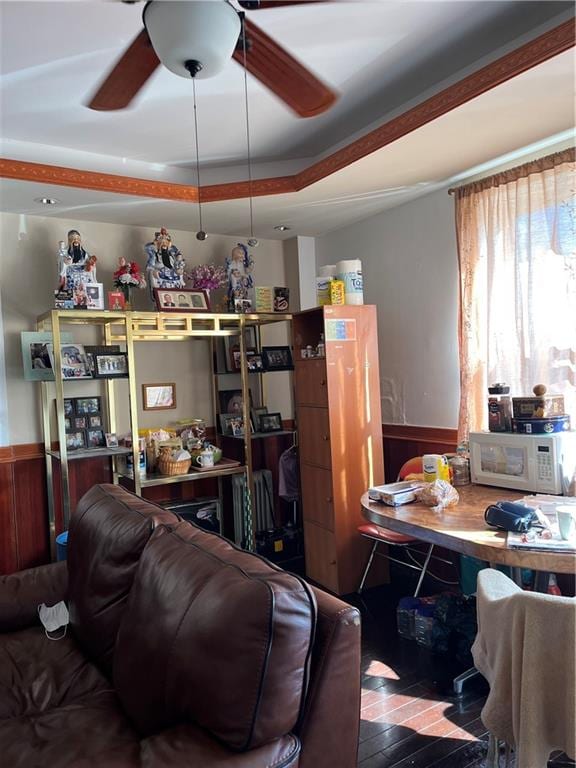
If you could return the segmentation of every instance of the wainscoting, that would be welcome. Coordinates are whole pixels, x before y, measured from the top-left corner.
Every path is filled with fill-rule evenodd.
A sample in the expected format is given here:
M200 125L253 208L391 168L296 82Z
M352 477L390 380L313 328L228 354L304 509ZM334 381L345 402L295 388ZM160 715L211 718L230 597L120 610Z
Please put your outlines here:
M0 573L5 574L44 563L49 562L48 512L46 486L46 475L43 445L39 443L17 445L0 448ZM455 450L456 430L385 424L383 428L385 475L388 481L394 480L401 466L408 458L425 453L441 453ZM69 463L71 503L72 510L84 493L94 484L111 482L112 478L109 460L103 456ZM146 496L155 501L166 498L166 487L150 489ZM171 496L178 494L187 497L192 489L179 490L180 486L169 486ZM55 482L56 508L60 509L59 482ZM61 515L56 513L57 532L62 530ZM208 488L205 492L215 492Z

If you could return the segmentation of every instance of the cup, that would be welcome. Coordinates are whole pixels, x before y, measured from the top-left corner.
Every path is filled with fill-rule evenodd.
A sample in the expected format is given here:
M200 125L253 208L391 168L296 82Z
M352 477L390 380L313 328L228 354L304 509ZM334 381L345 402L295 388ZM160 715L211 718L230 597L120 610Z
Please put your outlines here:
M197 456L196 456L195 460L198 465L203 468L208 468L214 466L214 455L213 451L209 450L205 450Z
M563 540L570 540L575 536L576 530L576 505L562 505L557 507L557 516L560 535Z

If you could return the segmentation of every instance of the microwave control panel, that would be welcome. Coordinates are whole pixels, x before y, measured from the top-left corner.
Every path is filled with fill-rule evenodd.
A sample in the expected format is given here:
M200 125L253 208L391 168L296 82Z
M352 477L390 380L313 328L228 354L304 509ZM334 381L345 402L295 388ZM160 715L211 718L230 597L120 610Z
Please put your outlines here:
M543 445L539 444L536 448L537 477L539 482L543 485L554 487L554 459L552 447L549 445Z

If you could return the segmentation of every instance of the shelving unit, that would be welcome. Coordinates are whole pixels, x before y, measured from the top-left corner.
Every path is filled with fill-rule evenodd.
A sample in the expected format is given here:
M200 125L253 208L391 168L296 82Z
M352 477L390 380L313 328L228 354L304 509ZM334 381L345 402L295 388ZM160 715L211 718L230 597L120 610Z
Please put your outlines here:
M128 478L136 494L141 495L143 488L226 476L245 473L250 506L253 490L253 476L250 422L249 379L251 375L246 362L245 328L292 320L291 314L239 314L139 312L67 310L52 310L37 318L37 330L53 333L55 382L41 382L42 419L47 476L49 520L51 547L54 554L56 530L53 459L59 460L64 528L67 528L70 516L70 483L68 461L109 455L113 461L113 478L116 483L122 477ZM244 444L244 464L237 466L215 466L214 470L171 476L152 474L142 477L138 471L128 472L120 467L115 459L120 456L132 453L132 466L137 468L139 460L138 421L138 386L134 344L155 341L179 342L202 338L209 340L239 335L241 363L239 371L243 396ZM68 325L90 325L100 329L101 342L106 345L119 344L125 346L129 369L128 388L130 427L132 438L132 449L93 449L69 452L66 447L64 405L66 381L62 379L61 328ZM114 394L115 379L98 379L105 382L104 405L110 432L117 432L116 406ZM56 405L58 450L53 447L50 430L50 414L49 389L54 386ZM212 387L213 415L217 412L216 384ZM214 363L211 355L211 370L207 372L215 383ZM252 547L254 547L253 525L248 537Z

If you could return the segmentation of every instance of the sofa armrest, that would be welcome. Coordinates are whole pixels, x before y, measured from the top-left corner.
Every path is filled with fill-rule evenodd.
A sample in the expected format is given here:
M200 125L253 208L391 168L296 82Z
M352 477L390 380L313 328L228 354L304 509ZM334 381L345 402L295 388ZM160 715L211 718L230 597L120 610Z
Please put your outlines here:
M355 768L357 761L358 740L360 719L360 693L361 631L359 610L318 589L313 589L318 604L318 619L312 659L309 685L303 715L297 732L302 743L299 768L327 768L335 766L342 768Z
M0 632L12 632L39 623L37 607L42 603L53 605L67 598L68 577L66 561L62 561L25 570L12 574L0 576Z

